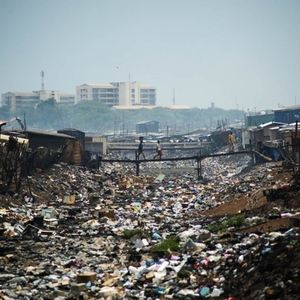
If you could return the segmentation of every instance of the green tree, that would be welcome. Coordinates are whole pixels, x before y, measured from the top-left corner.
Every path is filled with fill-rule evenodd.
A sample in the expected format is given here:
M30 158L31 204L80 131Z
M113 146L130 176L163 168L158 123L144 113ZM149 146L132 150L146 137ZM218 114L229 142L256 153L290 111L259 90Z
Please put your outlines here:
M86 132L97 132L97 134L105 135L109 133L121 134L127 135L127 132L134 132L136 123L143 121L154 120L160 122L160 130L166 134L168 131L169 136L190 133L196 130L207 128L215 131L218 124L224 122L228 125L234 123L238 115L244 116L243 112L236 110L224 110L216 107L212 108L202 109L197 108L173 110L173 109L159 107L152 109L147 109L143 108L132 111L113 109L108 108L104 105L96 101L90 101L82 102L72 106L60 105L52 98L38 104L36 107L22 108L18 109L15 113L11 113L8 108L2 107L0 111L0 119L9 120L16 117L23 119L23 115L26 115L27 129L31 128L44 130L51 129L57 130L67 128L74 128Z
M8 106L3 106L2 108L1 106L0 113L0 119L3 120L9 120L11 117L10 111Z
M35 125L37 128L44 129L58 129L60 126L60 119L61 117L60 110L55 99L54 98L50 98L50 99L41 102L36 106L35 113L35 121L36 121Z

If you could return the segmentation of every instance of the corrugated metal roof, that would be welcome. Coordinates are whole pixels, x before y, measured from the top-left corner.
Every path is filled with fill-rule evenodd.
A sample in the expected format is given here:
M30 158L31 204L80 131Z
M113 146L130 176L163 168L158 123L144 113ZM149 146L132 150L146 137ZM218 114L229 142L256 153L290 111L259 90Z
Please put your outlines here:
M59 137L69 138L72 139L77 139L74 137L66 134L60 133L52 132L37 130L26 130L25 132L30 134L45 135Z
M271 122L273 121L265 123L263 124L261 124L257 127L264 128L271 125L277 126L278 125L283 125L287 123L277 122Z
M79 130L75 128L65 128L58 130L58 134L59 133L62 131L71 131L84 133L84 132Z
M300 105L295 105L293 106L285 107L273 109L274 112L283 111L290 111L300 109Z
M143 121L136 123L138 125L150 123L154 122L159 123L158 121L153 120L151 121Z

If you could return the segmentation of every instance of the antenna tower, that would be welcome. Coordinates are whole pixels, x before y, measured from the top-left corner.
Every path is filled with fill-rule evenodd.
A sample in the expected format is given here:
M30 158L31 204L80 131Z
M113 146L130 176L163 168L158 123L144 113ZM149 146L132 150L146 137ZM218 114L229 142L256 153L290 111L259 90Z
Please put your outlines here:
M44 72L42 69L41 74L41 90L44 91Z

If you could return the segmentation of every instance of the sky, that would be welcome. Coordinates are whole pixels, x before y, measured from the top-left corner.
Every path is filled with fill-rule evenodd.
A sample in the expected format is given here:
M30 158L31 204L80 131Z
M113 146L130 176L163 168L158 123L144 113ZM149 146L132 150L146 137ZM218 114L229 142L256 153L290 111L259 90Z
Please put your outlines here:
M300 104L300 0L121 0L0 0L0 93L41 90L41 71L44 71L44 89L76 94L76 86L88 83L101 83L134 81L155 86L157 90L157 105L161 106L172 105L175 98L175 105L187 105L191 107L207 108L213 104L217 108L257 111Z

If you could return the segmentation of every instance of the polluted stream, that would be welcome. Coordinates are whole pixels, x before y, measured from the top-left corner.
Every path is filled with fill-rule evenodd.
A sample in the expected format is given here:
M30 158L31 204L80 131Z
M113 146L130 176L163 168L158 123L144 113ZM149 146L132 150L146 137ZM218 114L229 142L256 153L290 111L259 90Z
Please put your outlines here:
M202 179L198 179L194 161L175 162L146 162L140 164L140 176L136 176L134 164L118 163L102 163L98 170L61 163L55 164L44 170L35 170L29 178L30 187L23 181L20 192L0 196L0 299L225 299L299 299L299 224L298 183L293 180L291 172L283 168L281 162L270 162L252 166L249 155L241 155L234 157L208 158L202 161ZM274 197L266 196L266 190L274 191Z

